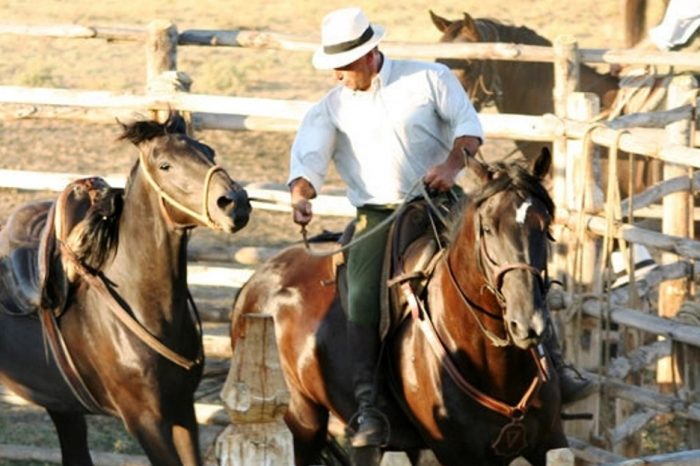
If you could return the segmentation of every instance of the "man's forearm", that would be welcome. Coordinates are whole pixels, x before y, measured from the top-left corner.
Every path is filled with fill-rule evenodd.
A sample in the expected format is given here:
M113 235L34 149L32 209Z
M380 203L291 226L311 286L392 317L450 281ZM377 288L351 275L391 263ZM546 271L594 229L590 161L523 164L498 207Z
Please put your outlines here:
M316 192L314 188L309 181L304 178L299 177L292 181L290 185L290 189L292 204L296 203L300 200L305 200L312 199L316 197Z
M450 153L459 152L466 150L468 156L474 156L478 150L481 144L481 140L479 138L471 136L461 136L456 138L453 143L453 149Z

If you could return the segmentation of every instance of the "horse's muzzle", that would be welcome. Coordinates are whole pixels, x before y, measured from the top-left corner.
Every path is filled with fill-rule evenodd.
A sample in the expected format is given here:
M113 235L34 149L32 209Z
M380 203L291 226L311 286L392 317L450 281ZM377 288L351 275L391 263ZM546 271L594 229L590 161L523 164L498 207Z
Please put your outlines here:
M526 319L520 318L506 319L509 333L515 345L522 349L528 349L540 343L547 328L545 314L543 311L535 311Z
M231 233L241 230L247 225L250 215L252 209L246 191L241 188L237 188L230 191L217 199L217 205L227 218L231 220L230 225L222 225L224 231Z

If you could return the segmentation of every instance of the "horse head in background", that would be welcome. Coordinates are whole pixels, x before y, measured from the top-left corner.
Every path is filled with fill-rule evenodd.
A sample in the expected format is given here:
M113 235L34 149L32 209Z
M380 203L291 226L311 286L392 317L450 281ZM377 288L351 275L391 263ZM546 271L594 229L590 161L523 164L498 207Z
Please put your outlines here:
M437 59L452 69L478 110L493 103L500 113L532 115L541 115L553 112L554 67L552 63L500 60L455 59ZM621 78L610 73L601 73L583 63L580 67L579 87L576 91L593 93L600 98L601 115L638 111L658 105L659 95L663 96L665 79L653 76L642 85L636 84L640 76L630 76L630 82L621 89ZM528 27L508 25L492 19L472 18L467 12L458 20L448 20L430 11L432 22L442 34L440 42L500 42L530 45L551 46L551 42ZM640 158L635 162L632 184L630 180L629 159L626 154L621 154L618 160L619 186L623 197L639 192L659 180L659 163L645 158ZM540 143L529 141L514 141L526 160L534 160L539 154ZM607 157L603 155L601 159L602 187L607 186Z
M214 150L186 135L184 120L172 113L165 124L146 120L123 126L122 138L131 141L140 151L123 190L110 188L103 180L96 178L72 182L56 202L31 203L17 208L0 234L0 381L19 395L45 408L56 426L64 464L92 465L88 447L85 414L106 414L118 417L143 446L151 463L161 465L201 465L193 397L202 373L203 359L201 325L187 288L186 247L190 229L200 225L232 234L246 225L251 210L246 193L214 160ZM45 353L44 340L50 345L50 357Z
M502 60L454 59L437 59L453 70L478 110L493 103L500 113L535 115L541 115L554 112L553 94L554 80L553 63ZM480 18L475 19L466 12L461 19L449 20L430 11L432 22L442 34L440 42L464 42L468 43L489 42L498 42L544 46L552 46L551 42L534 31L524 26L512 26L492 19ZM595 93L600 99L602 109L610 108L618 91L619 79L611 74L601 74L589 66L581 65L579 91ZM541 143L534 144L523 141L515 141L527 160L534 160L539 154Z
M466 457L472 465L505 465L521 454L535 465L545 465L545 451L566 445L559 416L560 404L558 379L539 343L548 327L548 313L545 302L549 228L554 216L554 206L541 180L550 167L551 157L546 149L530 171L513 164L484 165L470 158L468 166L482 185L480 190L451 212L445 235L447 243L422 274L410 273L388 281L405 299L393 299L399 315L385 340L382 411L387 414L391 428L386 449L406 451L415 465L421 449L430 448L444 466L464 465ZM234 348L241 332L237 323L243 314L265 312L273 315L281 365L290 394L290 404L285 419L294 436L296 465L318 464L327 441L329 412L347 424L357 409L352 388L346 318L341 303L333 257L312 255L302 245L288 247L259 268L240 291L234 304L231 337ZM419 284L411 280L421 275L426 279Z

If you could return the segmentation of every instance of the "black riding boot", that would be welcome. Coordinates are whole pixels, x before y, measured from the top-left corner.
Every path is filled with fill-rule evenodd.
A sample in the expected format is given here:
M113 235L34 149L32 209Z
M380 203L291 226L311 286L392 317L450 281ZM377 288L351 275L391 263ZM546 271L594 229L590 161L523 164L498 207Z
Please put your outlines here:
M580 374L570 365L565 363L555 331L550 331L543 342L545 347L551 358L555 369L559 377L561 397L562 404L565 404L580 400L591 394L595 389L595 385L592 381L585 378Z
M385 441L387 429L385 416L376 408L376 396L375 375L377 362L379 354L379 336L376 328L371 325L364 325L348 321L348 348L352 362L354 393L358 406L357 421L358 427L351 439L351 445L356 448L367 447L381 447Z

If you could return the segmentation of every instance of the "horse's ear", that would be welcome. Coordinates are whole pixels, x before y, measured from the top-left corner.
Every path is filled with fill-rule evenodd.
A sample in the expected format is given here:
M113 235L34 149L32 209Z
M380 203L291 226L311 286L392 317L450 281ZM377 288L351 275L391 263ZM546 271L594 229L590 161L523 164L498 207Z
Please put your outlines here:
M468 13L464 12L463 24L462 29L462 34L469 38L471 40L477 42L481 40L480 34L475 21Z
M452 22L436 14L431 10L429 10L430 15L433 23L439 31L444 33L450 26Z
M547 176L550 170L552 161L552 157L549 148L543 147L540 154L534 162L532 166L532 174L538 178L542 179Z
M486 166L474 157L467 156L465 158L466 162L466 168L472 172L476 176L480 183L484 184L490 180L493 174L488 170Z

